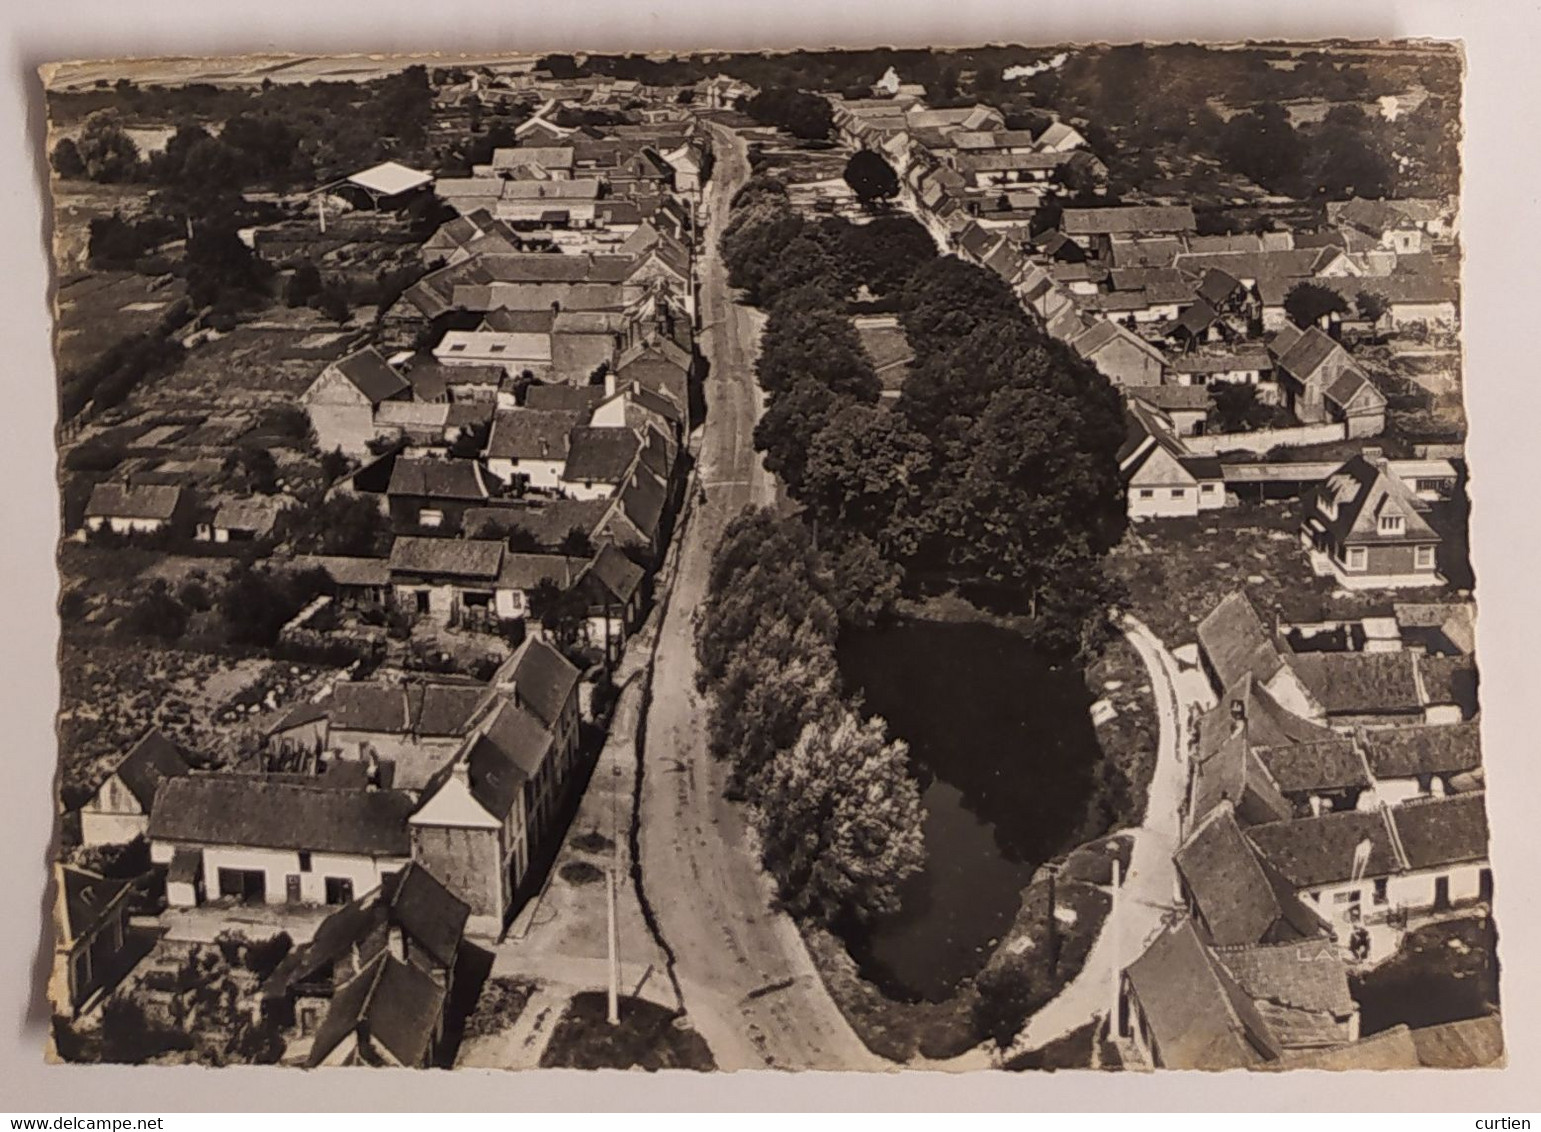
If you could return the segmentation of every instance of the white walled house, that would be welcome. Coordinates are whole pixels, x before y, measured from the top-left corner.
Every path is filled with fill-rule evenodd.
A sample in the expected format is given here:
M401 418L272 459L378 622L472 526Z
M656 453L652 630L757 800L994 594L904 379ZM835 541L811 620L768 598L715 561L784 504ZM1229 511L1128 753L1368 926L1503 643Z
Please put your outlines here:
M1380 923L1395 915L1437 912L1459 903L1488 899L1491 891L1491 875L1487 858L1488 830L1482 791L1446 797L1422 799L1369 811L1344 812L1254 826L1245 832L1262 856L1291 882L1317 913L1330 922L1341 941L1361 922Z
M149 827L152 860L159 864L192 863L197 869L192 882L168 888L168 901L181 905L201 887L207 898L263 904L344 904L380 885L385 876L405 866L411 853L406 823L414 804L412 795L402 791L299 784L256 775L213 773L174 778L160 784Z
M496 414L488 440L486 462L488 470L506 483L512 483L521 476L529 488L551 491L559 490L568 455L571 431L583 422L585 414L571 411L523 408L500 411Z
M1176 433L1176 426L1167 413L1139 401L1130 401L1126 415L1129 431L1125 442L1119 453L1120 466L1127 488L1127 513L1132 519L1189 516L1225 507L1226 497L1220 463L1214 458L1190 456Z
M86 845L125 844L146 833L157 789L162 781L191 773L191 767L176 746L158 730L152 729L143 736L105 779L80 810L82 843Z
M368 444L375 436L375 408L386 400L410 400L412 387L372 345L327 365L301 396L301 403L308 413L321 452L340 450L347 455L363 458L368 452Z
M183 490L175 485L139 485L127 483L98 483L93 489L84 513L84 528L86 532L96 532L105 529L122 536L157 533L168 529L176 518L182 504Z

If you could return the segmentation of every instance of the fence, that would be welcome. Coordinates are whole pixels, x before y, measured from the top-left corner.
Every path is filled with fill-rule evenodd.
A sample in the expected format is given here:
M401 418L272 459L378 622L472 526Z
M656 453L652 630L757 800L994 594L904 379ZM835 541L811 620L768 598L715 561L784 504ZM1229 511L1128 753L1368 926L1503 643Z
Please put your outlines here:
M1347 439L1347 426L1340 422L1276 429L1265 429L1248 432L1207 434L1182 438L1184 443L1192 455L1213 456L1228 452L1248 452L1261 455L1275 448L1302 447Z

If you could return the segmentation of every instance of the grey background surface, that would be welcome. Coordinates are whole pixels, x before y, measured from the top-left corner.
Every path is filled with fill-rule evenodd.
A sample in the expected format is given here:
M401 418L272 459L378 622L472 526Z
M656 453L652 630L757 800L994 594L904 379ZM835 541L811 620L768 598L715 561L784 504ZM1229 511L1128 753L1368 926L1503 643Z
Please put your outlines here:
M1541 562L1538 420L1541 414L1537 268L1541 261L1536 118L1540 108L1537 6L1512 0L1476 4L1294 0L1278 3L1081 0L843 0L839 3L728 4L718 0L578 0L564 5L492 0L263 0L259 3L186 0L9 0L3 7L6 54L0 93L1 264L0 559L0 782L0 1112L96 1113L251 1110L782 1109L1271 1110L1388 1109L1514 1112L1541 1107L1541 889L1535 867L1541 674L1536 658ZM850 46L1326 38L1457 37L1466 44L1465 323L1483 707L1509 1068L1477 1074L1114 1075L1074 1074L943 1076L618 1074L152 1069L44 1066L41 935L55 749L52 717L57 703L54 544L57 537L47 209L39 64L63 59L266 52L728 49Z

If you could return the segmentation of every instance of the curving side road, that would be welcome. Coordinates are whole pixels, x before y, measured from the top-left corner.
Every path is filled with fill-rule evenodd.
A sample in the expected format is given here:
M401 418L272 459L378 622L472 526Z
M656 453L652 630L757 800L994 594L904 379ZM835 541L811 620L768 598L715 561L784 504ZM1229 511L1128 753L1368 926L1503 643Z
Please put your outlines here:
M1177 662L1161 640L1138 619L1124 615L1119 626L1147 668L1157 709L1159 734L1157 760L1152 774L1142 823L1132 832L1133 846L1128 874L1121 886L1114 907L1079 974L1058 995L1032 1017L1005 1058L1039 1048L1078 1029L1111 1009L1118 976L1162 927L1165 918L1176 905L1177 877L1174 854L1180 839L1181 806L1187 783L1186 723L1189 705L1195 701L1191 681L1185 680Z

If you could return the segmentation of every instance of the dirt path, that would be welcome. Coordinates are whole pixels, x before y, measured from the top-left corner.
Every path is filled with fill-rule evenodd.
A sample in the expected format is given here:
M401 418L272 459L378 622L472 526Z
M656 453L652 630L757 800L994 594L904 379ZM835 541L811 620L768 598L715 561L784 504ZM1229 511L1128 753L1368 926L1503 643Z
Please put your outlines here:
M1186 789L1188 761L1186 726L1192 685L1161 640L1136 618L1125 616L1120 627L1148 670L1157 710L1159 732L1158 751L1141 826L1131 832L1134 842L1129 869L1111 912L1079 975L1029 1021L1006 1058L1043 1047L1111 1011L1118 977L1160 929L1177 904L1177 879L1174 854L1180 838L1181 806Z

